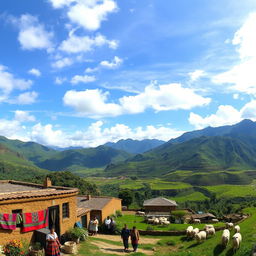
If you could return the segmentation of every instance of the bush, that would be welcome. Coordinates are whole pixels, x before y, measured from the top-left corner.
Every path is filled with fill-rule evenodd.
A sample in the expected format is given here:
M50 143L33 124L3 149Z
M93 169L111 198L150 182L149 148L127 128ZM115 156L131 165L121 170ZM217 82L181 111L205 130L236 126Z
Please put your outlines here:
M115 214L116 214L117 217L122 217L123 215L123 213L119 210L117 210Z
M88 236L88 234L87 230L86 230L82 228L77 227L69 229L66 233L66 238L69 240L84 239Z
M18 256L23 255L25 254L23 248L22 244L20 240L11 240L11 241L4 245L3 250L4 254L7 256Z

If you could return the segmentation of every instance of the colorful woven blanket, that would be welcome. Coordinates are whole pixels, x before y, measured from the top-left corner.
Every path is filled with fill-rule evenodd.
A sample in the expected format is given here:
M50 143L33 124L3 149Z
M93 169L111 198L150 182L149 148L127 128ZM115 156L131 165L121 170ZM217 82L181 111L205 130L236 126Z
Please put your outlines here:
M31 213L23 213L22 215L23 223L22 232L26 232L36 230L47 227L48 223L48 210L42 210L37 212Z
M17 215L18 214L0 214L0 228L5 229L11 230L15 230L16 229Z

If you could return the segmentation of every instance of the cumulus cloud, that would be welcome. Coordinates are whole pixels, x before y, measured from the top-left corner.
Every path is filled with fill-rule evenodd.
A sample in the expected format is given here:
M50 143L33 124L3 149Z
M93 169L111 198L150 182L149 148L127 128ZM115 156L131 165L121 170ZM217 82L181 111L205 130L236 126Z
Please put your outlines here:
M55 80L55 84L61 85L62 84L67 81L67 78L65 77L56 77Z
M86 68L85 71L85 73L93 73L97 71L98 71L98 67L92 68L88 67L90 68Z
M188 74L190 78L191 81L194 82L201 78L201 77L205 75L205 72L202 70L198 70L200 69L196 70L192 72L191 72Z
M22 91L28 89L32 86L33 82L30 80L28 80L17 78L10 72L9 72L8 68L2 65L0 65L0 102L9 102L10 104L10 95L14 90L18 90Z
M41 72L37 69L33 68L29 70L28 73L37 77L40 77L41 76Z
M22 123L23 122L34 122L36 120L35 116L29 114L29 112L20 110L16 110L15 113L15 117L13 118L17 121Z
M240 110L235 109L233 106L229 105L220 105L217 110L215 114L212 114L205 117L203 117L199 115L192 112L189 117L189 122L197 129L201 129L206 127L209 126L215 127L225 125L231 125L239 122L244 119L250 119L254 121L256 121L256 100L252 100L244 105Z
M133 129L126 125L122 124L116 124L111 127L103 127L104 123L102 121L98 121L93 123L87 128L82 130L78 130L71 134L66 133L58 128L54 128L51 124L43 125L39 123L32 127L31 134L31 138L32 140L45 145L52 146L67 147L71 146L94 147L105 143L110 141L115 142L121 139L131 138L140 140L145 139L151 139L155 138L163 140L168 140L175 137L180 135L184 132L176 130L169 127L165 127L161 125L157 127L153 126L139 127L133 128Z
M30 91L28 92L23 93L19 95L18 95L16 99L11 102L12 103L16 104L25 105L35 103L38 96L38 93L34 91Z
M103 67L111 69L113 69L117 68L122 64L123 60L120 58L116 56L115 56L113 60L111 62L104 60L106 61L101 61L100 65Z
M78 75L74 75L76 76L72 77L71 82L72 84L85 83L93 82L97 79L93 76L83 75L84 76Z
M21 18L16 18L12 17L11 19L12 23L18 27L19 31L18 40L21 45L22 49L26 50L43 49L48 49L52 48L53 44L52 43L53 33L51 32L46 31L44 25L39 22L38 18L29 14L25 14L20 17Z
M255 49L256 41L256 13L251 13L242 26L235 34L232 43L236 47L239 58L238 62L234 65L228 70L219 74L215 75L212 79L213 82L217 84L228 84L230 89L241 92L256 96L256 74L255 70L256 62L256 47Z
M12 120L0 119L0 132L1 136L5 136L9 138L19 139L18 138L18 134L24 129L19 121L15 120Z
M153 84L146 87L144 91L134 96L126 96L119 98L118 103L108 102L109 93L105 91L105 93L98 89L93 90L77 91L72 90L66 92L63 98L63 101L65 105L73 107L77 111L79 115L84 116L96 117L103 116L117 116L123 114L130 114L141 113L150 108L156 111L172 110L183 109L187 110L197 106L204 106L210 103L211 99L200 96L192 89L183 87L180 84L154 85Z
M96 35L95 37L83 36L77 36L73 33L70 33L68 39L65 40L60 44L59 49L60 50L67 53L76 53L87 52L91 51L96 47L100 47L105 45L109 47L109 48L116 49L118 46L118 42L115 40L109 40L104 36L100 34Z
M71 66L73 64L73 60L70 58L67 57L59 59L52 63L52 67L60 69L64 67Z
M75 0L50 0L54 8L60 8L67 7L67 15L71 22L84 28L88 30L96 30L100 28L102 21L106 20L108 14L113 12L117 10L117 3L113 0L89 0L85 1Z

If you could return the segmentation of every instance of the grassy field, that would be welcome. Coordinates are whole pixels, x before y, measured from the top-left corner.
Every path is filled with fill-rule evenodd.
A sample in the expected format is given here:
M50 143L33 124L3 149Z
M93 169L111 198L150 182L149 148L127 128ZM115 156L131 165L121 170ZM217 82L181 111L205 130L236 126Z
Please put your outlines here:
M202 201L209 198L207 197L202 193L200 192L192 192L194 193L185 194L181 193L177 196L171 197L168 198L170 199L174 199L176 202L181 203L188 201Z
M118 224L122 226L125 224L127 224L129 228L133 228L131 227L135 226L140 230L147 230L148 227L153 228L153 230L161 230L165 231L178 230L184 230L191 224L179 224L171 223L171 224L166 226L158 225L150 225L144 222L144 217L133 215L123 215L122 217L118 217L116 220L117 224ZM204 224L196 224L195 227L202 228L204 227ZM219 223L215 225L218 226L224 226L224 224L223 223Z
M198 244L193 240L188 240L183 236L168 236L155 237L156 238L160 239L157 243L153 245L154 249L154 252L151 251L151 255L158 256L234 256L250 256L252 247L255 245L256 229L256 208L249 208L244 210L245 213L250 214L250 217L240 224L241 229L242 239L241 247L235 254L232 249L232 245L231 240L228 245L227 248L223 248L220 244L222 231L216 232L216 235L213 237L209 237L204 243ZM79 255L96 256L104 255L113 256L119 254L113 253L109 253L105 254L101 252L97 246L92 244L93 241L101 242L103 239L98 239L97 237L92 238L80 245ZM114 246L119 246L121 251L122 247L121 241L117 242L110 240L105 240L104 242ZM150 255L139 251L136 253L131 253L131 255L141 256ZM144 249L148 249L149 253L152 247L152 243L151 245L144 245L138 248ZM230 233L233 235L234 231ZM150 238L155 238L151 236L150 236Z

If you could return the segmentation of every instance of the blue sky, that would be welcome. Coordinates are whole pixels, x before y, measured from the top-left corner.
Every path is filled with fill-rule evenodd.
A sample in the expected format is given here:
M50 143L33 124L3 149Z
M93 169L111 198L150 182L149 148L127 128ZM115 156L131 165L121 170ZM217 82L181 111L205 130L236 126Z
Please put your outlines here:
M45 145L62 147L75 146L96 146L106 142L129 138L137 139L154 138L168 140L190 130L236 123L245 118L256 120L256 46L256 2L252 0L237 1L231 0L169 0L36 0L10 0L0 2L0 31L1 35L0 46L0 134L12 139L31 140Z

